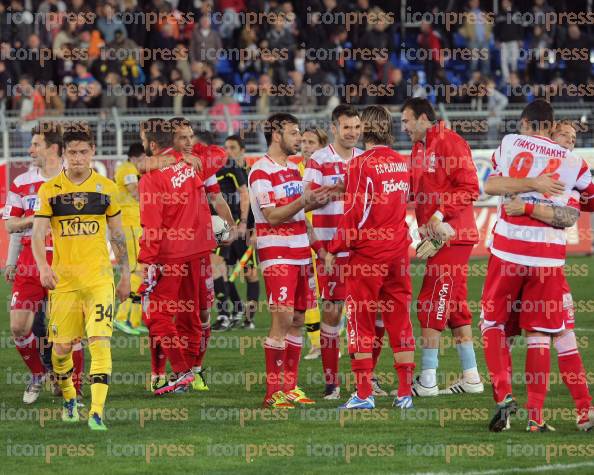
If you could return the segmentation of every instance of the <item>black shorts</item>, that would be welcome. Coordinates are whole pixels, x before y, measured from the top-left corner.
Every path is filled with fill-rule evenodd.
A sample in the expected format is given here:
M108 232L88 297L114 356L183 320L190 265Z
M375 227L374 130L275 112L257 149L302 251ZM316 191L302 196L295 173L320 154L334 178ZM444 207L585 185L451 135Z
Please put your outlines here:
M239 238L232 242L231 246L222 246L218 248L218 253L225 261L228 266L234 266L243 256L247 250L248 246L246 240ZM251 256L246 265L246 267L256 267L256 254L255 249Z

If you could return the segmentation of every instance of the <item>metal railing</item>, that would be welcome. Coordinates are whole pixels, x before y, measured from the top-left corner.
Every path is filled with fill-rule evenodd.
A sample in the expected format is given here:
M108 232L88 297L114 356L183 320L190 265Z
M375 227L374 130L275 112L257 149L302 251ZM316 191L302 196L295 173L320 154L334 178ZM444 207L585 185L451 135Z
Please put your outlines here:
M225 137L234 133L243 136L248 153L262 153L265 149L265 141L259 125L269 114L263 114L248 110L239 115L230 115L226 109L224 115L212 115L192 109L175 110L171 109L134 109L120 110L114 108L106 109L66 111L65 115L44 117L65 122L72 121L84 121L89 124L95 135L98 156L120 158L124 156L130 144L139 141L140 122L151 117L165 117L183 116L191 122L197 131L211 131L218 143L222 143ZM445 106L441 103L437 108L439 116L468 141L472 148L495 148L504 134L516 132L522 105L509 105L494 121L490 110L473 109L467 105L458 104ZM30 137L25 130L21 130L16 112L0 110L0 151L4 160L27 160ZM557 118L579 121L580 126L577 147L594 147L594 104L585 103L565 104L554 104ZM302 128L316 126L329 129L330 119L330 109L319 107L307 113L285 108L270 108L270 113L279 111L292 112L300 119ZM391 106L397 148L402 150L411 149L409 137L401 131L399 107Z

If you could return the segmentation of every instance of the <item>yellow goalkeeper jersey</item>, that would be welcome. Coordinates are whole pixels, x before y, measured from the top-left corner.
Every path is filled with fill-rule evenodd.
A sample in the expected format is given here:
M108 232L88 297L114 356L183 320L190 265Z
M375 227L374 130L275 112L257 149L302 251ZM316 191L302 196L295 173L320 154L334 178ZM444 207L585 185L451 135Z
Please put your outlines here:
M140 217L139 204L135 197L131 195L126 186L139 181L139 173L135 165L129 161L125 161L118 166L116 170L114 179L117 186L118 192L117 198L122 210L122 225L140 227Z
M107 217L117 216L121 210L116 198L117 188L113 181L99 174L93 170L90 176L82 184L75 184L66 175L65 170L41 186L38 193L38 203L35 216L49 218L54 249L52 267L58 278L57 286L54 292L67 292L112 283L114 278L107 243Z

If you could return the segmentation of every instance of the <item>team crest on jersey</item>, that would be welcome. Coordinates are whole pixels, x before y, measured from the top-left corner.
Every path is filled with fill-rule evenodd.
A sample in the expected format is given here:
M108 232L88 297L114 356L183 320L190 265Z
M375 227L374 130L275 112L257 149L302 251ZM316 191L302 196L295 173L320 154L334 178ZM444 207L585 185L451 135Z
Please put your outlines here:
M29 188L29 194L33 194L35 191L35 185L31 184Z
M73 205L75 209L79 211L83 209L86 204L88 203L88 199L87 196L83 195L75 195L73 198Z
M96 192L98 192L98 193L102 191L103 188L101 184L96 184Z

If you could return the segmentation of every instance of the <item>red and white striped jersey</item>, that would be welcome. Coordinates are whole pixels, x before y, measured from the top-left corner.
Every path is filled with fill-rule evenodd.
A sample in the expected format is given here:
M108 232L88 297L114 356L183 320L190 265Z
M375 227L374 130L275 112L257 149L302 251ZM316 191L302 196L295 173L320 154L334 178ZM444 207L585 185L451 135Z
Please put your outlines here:
M42 176L38 167L31 167L28 171L16 177L10 186L7 196L2 218L5 220L16 217L28 217L35 214L34 210L37 202L37 194L40 186L48 180ZM32 228L27 228L22 233L22 240L23 244L30 244L30 237L32 233Z
M579 196L571 190L585 190L591 182L592 177L588 166L584 160L546 137L511 134L504 137L501 144L492 157L495 175L518 178L535 177L550 173L565 185L565 192L558 196L546 196L536 192L521 193L520 197L526 202L562 206L573 206L579 208ZM509 216L504 212L502 196L499 204L497 221L493 233L491 252L503 260L523 265L541 267L556 267L564 265L566 250L566 233L564 229L556 228L528 216Z
M220 191L220 186L219 186L216 174L213 174L204 181L205 193L210 194L219 193Z
M302 209L289 220L281 224L274 226L268 223L262 211L263 208L288 205L303 194L303 186L297 165L288 161L286 166L282 166L272 160L269 156L265 155L252 166L248 179L251 205L255 220L258 256L262 269L277 264L284 264L303 265L311 262L311 254L305 219L305 214Z
M303 180L304 184L310 183L311 189L315 189L324 186L332 186L336 184L340 181L345 181L345 176L349 161L342 158L331 144L321 149L314 152L308 161L305 170ZM330 202L321 208L313 210L312 215L312 225L318 239L324 242L325 247L329 241L330 242L336 233L338 223L344 211L344 199L338 199ZM357 148L353 148L351 158L360 155L364 151ZM348 252L340 252L338 256L348 256Z

